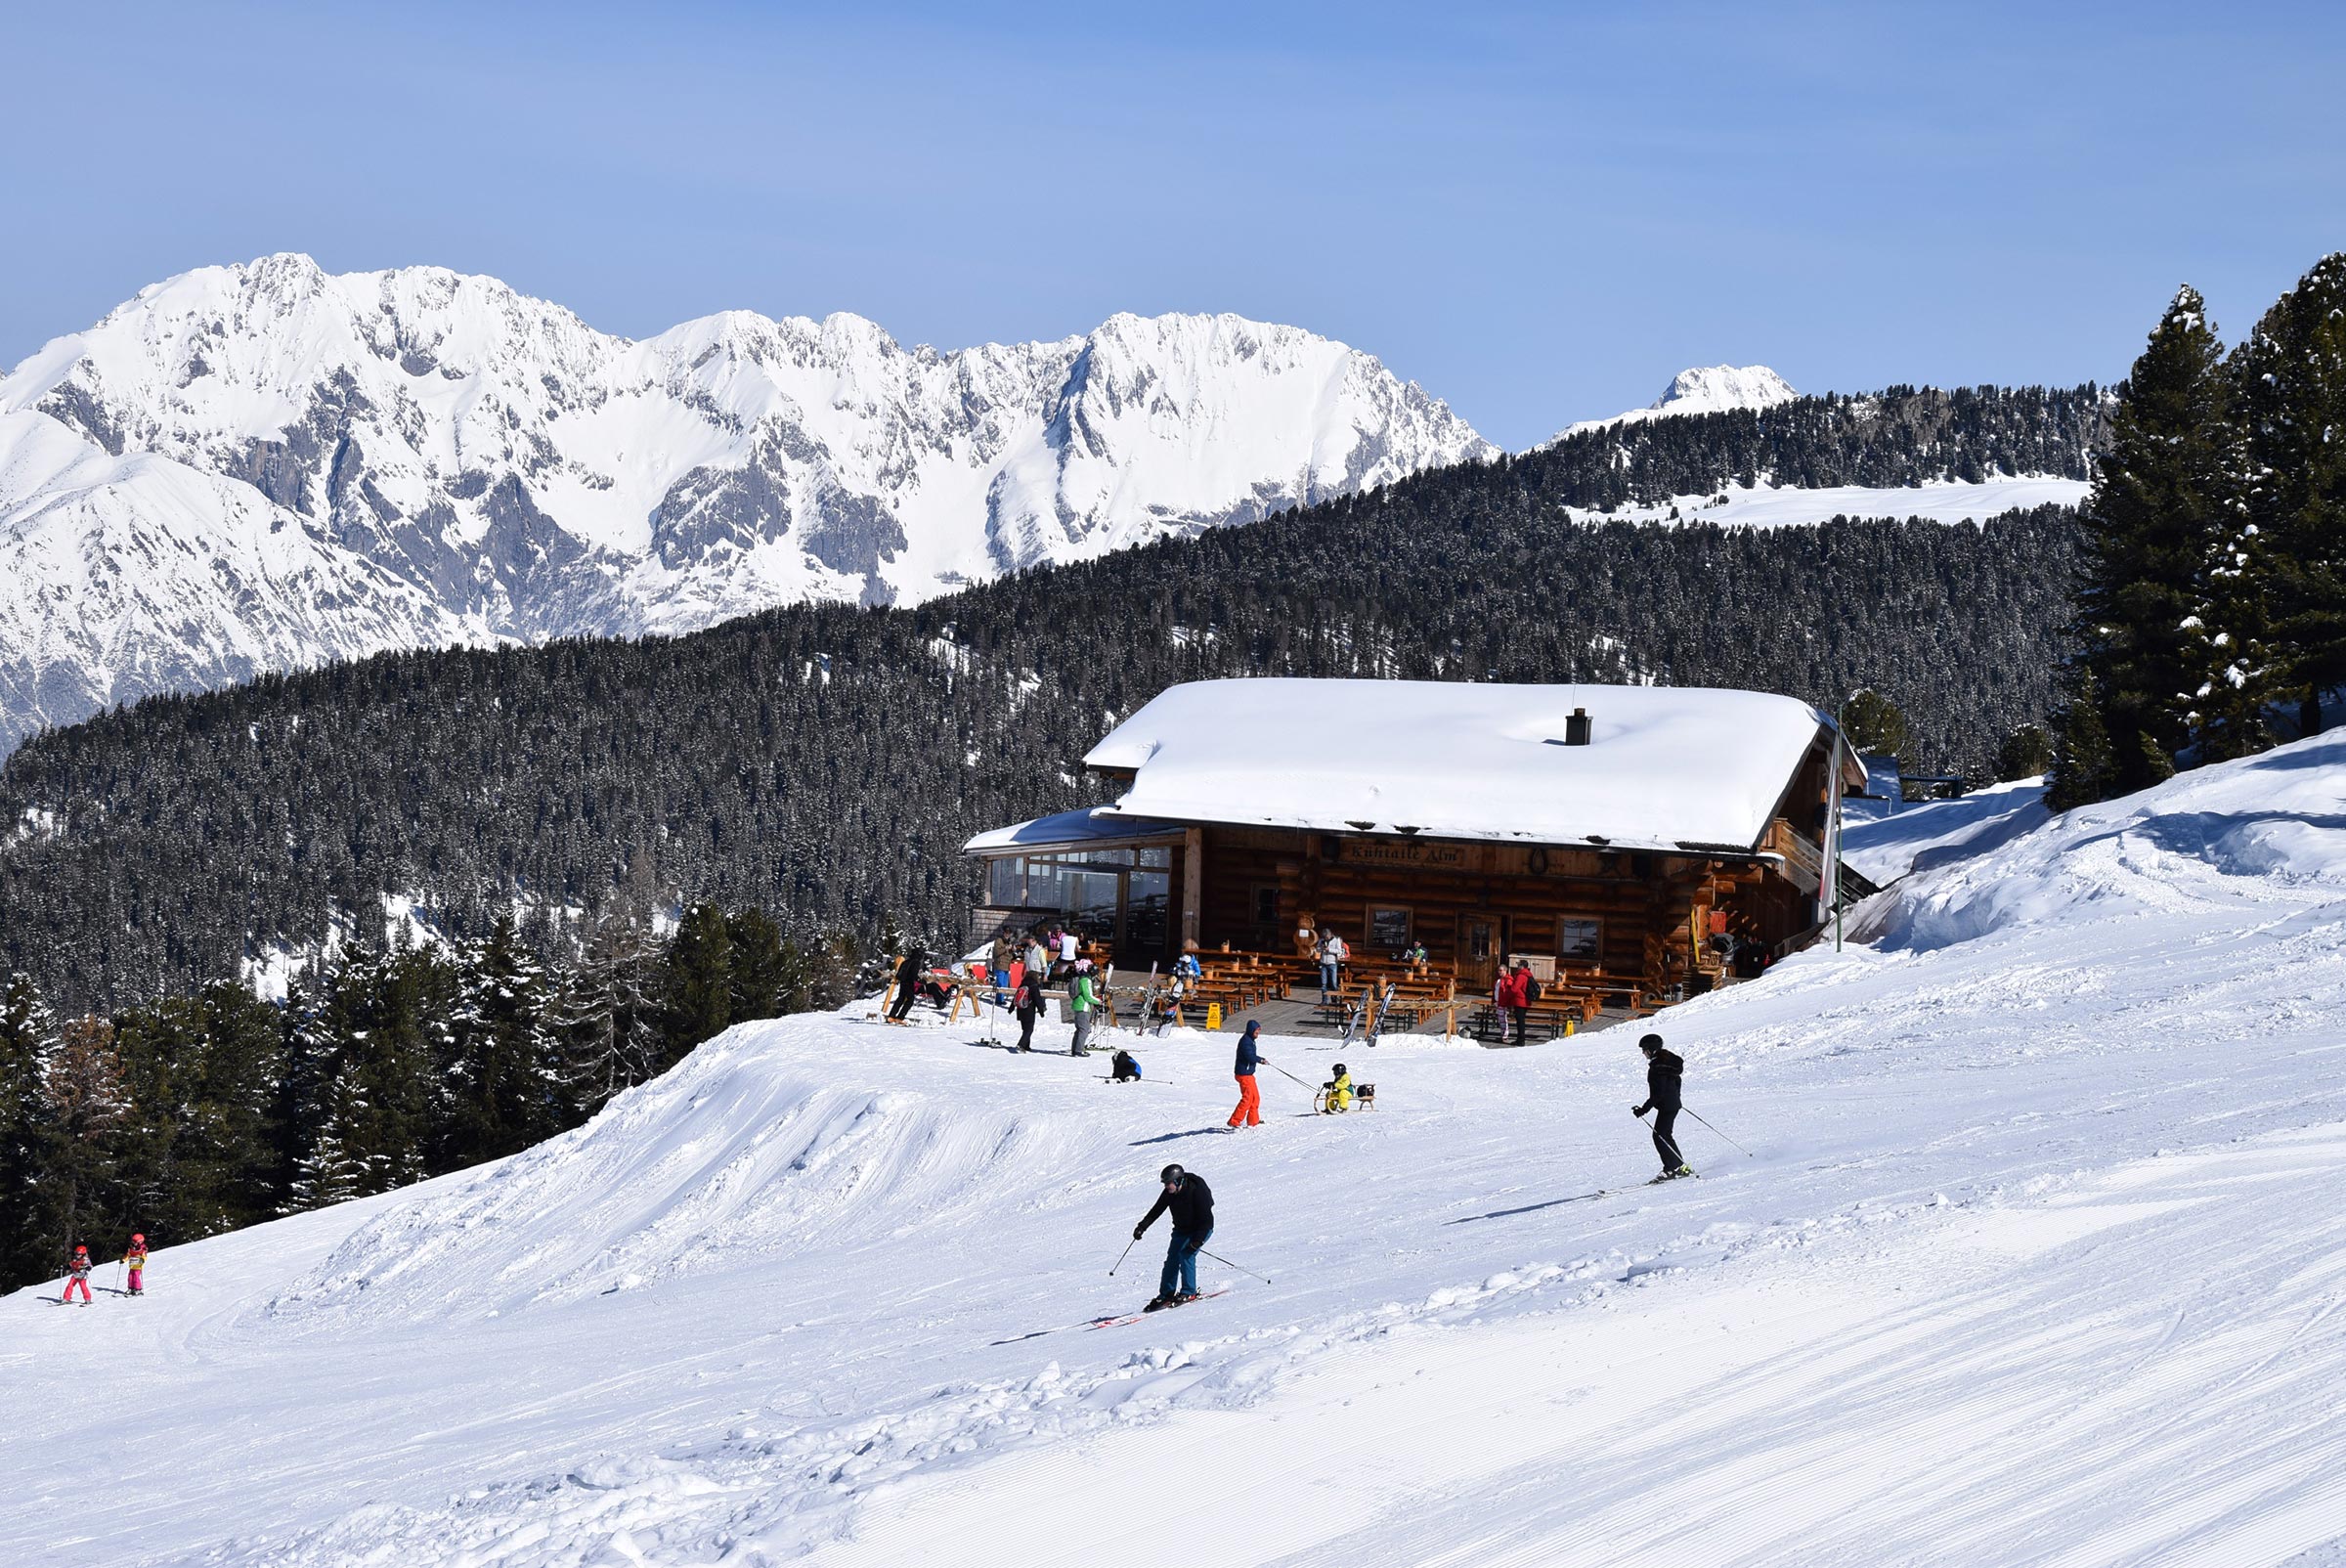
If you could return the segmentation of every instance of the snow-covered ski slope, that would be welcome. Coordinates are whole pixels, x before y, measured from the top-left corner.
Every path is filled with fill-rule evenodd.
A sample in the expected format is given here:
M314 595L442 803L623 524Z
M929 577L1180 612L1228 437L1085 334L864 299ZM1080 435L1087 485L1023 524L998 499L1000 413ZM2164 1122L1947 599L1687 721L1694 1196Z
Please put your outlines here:
M1942 481L1904 487L1833 486L1806 488L1769 484L1727 487L1711 495L1689 495L1647 505L1626 505L1612 512L1573 511L1572 516L1588 520L1705 523L1735 527L1773 528L1815 525L1839 517L1861 519L1921 519L1942 523L1982 522L2007 512L2051 504L2076 506L2092 488L2084 481L2042 475L1996 477L1979 481Z
M64 1309L27 1290L0 1301L0 1560L311 1564L938 1563L2267 1564L2346 1553L2346 735L2202 771L1915 873L1862 914L1869 944L1813 952L1659 1022L1689 1063L1688 1102L1757 1156L1680 1122L1701 1180L1650 1189L1632 1028L1514 1052L1401 1039L1341 1053L1384 1109L1310 1119L1308 1091L1270 1071L1263 1128L1227 1138L1229 1036L1142 1042L1148 1082L1108 1085L1105 1058L1009 1057L959 1028L883 1029L847 1015L736 1028L578 1132L492 1168L158 1254L149 1298ZM1199 1169L1220 1198L1213 1250L1271 1279L1205 1264L1223 1298L1113 1329L1061 1328L1146 1298L1164 1241L1161 1227L1108 1278L1167 1159ZM1339 1053L1272 1039L1270 1061L1317 1084Z

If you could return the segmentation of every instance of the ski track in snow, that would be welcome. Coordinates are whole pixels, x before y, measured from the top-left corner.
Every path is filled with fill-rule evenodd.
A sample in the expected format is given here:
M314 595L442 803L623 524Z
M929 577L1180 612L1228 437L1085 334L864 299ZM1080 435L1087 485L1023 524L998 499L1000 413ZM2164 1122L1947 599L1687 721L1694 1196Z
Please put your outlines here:
M1144 1085L1104 1084L1105 1063L971 1048L969 1026L887 1030L847 1014L737 1028L581 1129L494 1167L157 1254L149 1298L64 1309L25 1290L0 1301L0 1390L16 1419L0 1440L0 1560L271 1564L975 1563L2253 1564L2336 1562L2346 1531L2346 736L2206 770L1919 872L1861 912L1873 945L1812 952L1658 1023L1689 1062L1689 1104L1757 1152L1745 1159L1688 1117L1679 1135L1706 1179L1587 1196L1648 1172L1633 1027L1518 1052L1400 1040L1342 1053L1386 1109L1312 1119L1305 1091L1271 1071L1263 1129L1227 1138L1229 1035L1143 1042ZM993 1343L1136 1303L1153 1288L1163 1226L1105 1278L1168 1158L1197 1167L1219 1197L1214 1249L1273 1280L1202 1268L1230 1295L1136 1325ZM1317 1083L1337 1052L1277 1039L1270 1061Z

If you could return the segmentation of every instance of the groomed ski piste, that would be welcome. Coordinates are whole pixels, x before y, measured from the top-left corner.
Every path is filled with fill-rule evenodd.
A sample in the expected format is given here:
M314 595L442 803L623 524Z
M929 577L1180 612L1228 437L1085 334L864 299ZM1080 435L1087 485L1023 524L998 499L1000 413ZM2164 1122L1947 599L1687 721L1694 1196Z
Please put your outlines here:
M1010 1056L962 1027L882 1028L848 1012L737 1027L575 1132L494 1166L156 1254L146 1298L61 1308L54 1285L0 1299L0 1560L307 1565L863 1564L2260 1564L2346 1562L2346 735L2304 742L1934 858L1861 909L1844 951L1826 944L1655 1024L1687 1060L1686 1103L1755 1154L1678 1122L1700 1179L1652 1187L1634 1026L1506 1052L1397 1035L1344 1052L1380 1110L1312 1118L1309 1090L1268 1071L1261 1129L1225 1136L1232 1035L1108 1036L1145 1062L1144 1083L1106 1083L1107 1057ZM1107 1275L1172 1159L1213 1184L1216 1235L1199 1278L1228 1294L1108 1329L1065 1328L1152 1293L1164 1223ZM1325 1043L1267 1038L1269 1062L1316 1086L1336 1058Z

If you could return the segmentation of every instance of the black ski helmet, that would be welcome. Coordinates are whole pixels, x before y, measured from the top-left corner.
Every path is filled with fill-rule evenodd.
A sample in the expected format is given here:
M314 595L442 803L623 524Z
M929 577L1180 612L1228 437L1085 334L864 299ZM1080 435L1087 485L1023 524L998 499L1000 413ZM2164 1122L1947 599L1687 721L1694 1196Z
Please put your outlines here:
M1345 1075L1347 1071L1345 1065L1341 1063L1334 1064L1333 1071L1334 1075L1339 1076Z
M1664 1045L1664 1038L1659 1033L1647 1033L1640 1038L1638 1045L1641 1050L1649 1051L1661 1049Z
M1177 1162L1164 1167L1160 1174L1160 1182L1169 1185L1179 1180L1185 1173L1183 1167Z

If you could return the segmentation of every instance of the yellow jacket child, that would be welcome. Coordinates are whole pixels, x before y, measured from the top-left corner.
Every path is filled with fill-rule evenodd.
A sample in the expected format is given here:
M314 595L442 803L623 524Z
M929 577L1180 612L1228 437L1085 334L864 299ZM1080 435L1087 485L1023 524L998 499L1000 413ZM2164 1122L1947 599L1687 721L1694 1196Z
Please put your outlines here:
M1323 1112L1327 1113L1338 1113L1351 1110L1355 1091L1344 1064L1336 1064L1332 1079L1323 1089Z

